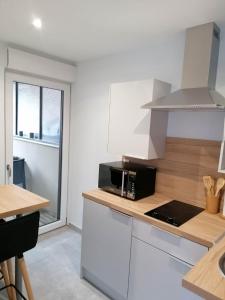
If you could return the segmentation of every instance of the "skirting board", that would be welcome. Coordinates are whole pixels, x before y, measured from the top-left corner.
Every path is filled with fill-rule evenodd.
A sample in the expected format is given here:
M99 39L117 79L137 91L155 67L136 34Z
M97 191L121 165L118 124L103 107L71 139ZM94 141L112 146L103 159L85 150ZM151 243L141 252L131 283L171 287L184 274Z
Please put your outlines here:
M68 223L68 226L72 229L81 234L82 234L82 229L79 227L71 223Z

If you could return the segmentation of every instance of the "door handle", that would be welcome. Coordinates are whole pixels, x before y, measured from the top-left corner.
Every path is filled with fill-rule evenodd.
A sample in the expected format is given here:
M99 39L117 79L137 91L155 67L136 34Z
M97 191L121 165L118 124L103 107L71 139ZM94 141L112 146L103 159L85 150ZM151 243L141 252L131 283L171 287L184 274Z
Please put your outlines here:
M190 269L194 266L190 264L185 261L178 258L172 255L170 255L171 260L178 263L183 265L189 268Z
M8 173L8 177L11 177L12 173L11 167L10 164L7 164L6 168Z

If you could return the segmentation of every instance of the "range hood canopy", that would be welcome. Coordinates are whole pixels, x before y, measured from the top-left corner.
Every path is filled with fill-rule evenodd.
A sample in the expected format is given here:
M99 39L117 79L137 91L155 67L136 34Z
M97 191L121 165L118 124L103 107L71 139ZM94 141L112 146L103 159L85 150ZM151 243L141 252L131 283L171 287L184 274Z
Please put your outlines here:
M189 110L198 109L225 109L225 97L215 90L216 77L219 52L220 34L220 30L216 24L212 22L187 29L186 32L186 37L184 57L182 84L181 89L174 92L164 97L155 100L146 104L143 108L162 110L189 109Z

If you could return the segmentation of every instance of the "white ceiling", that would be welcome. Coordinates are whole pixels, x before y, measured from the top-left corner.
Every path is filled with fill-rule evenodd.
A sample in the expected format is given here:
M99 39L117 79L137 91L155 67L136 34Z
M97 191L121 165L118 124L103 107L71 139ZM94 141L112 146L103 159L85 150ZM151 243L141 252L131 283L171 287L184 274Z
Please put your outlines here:
M220 25L225 25L225 0L0 0L0 40L31 49L74 62L85 60L145 46L159 39L183 30L187 27L211 21L215 21ZM39 31L33 28L31 24L32 18L36 16L43 20L43 29Z

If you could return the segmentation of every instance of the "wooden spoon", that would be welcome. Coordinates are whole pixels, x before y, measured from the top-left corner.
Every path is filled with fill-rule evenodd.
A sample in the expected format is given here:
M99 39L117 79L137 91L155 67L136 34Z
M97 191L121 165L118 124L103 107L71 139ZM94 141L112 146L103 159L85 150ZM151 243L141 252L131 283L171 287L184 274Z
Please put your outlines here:
M210 175L209 178L210 176L211 188L211 195L215 196L214 195L215 191L215 182L214 177L213 179Z
M208 196L213 196L214 194L214 187L215 183L214 179L210 176L203 176L203 182L206 188Z
M221 177L217 179L216 183L215 196L217 197L219 194L220 190L224 187L225 183L225 179Z

